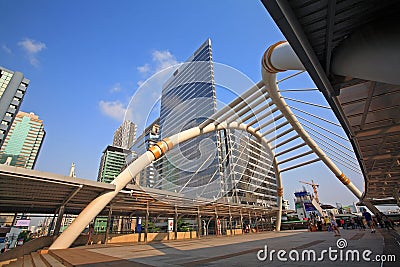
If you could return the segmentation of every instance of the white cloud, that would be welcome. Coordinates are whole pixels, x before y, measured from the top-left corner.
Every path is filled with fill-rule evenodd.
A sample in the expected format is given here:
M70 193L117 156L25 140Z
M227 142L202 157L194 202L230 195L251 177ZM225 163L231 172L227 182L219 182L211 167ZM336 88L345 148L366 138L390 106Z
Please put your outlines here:
M176 57L167 50L163 51L155 50L152 54L152 59L156 64L156 72L169 67L179 64L179 63L176 59Z
M120 83L116 83L110 90L111 93L118 92L122 90L121 84Z
M126 108L124 104L119 101L105 101L101 100L99 103L99 107L102 113L107 116L117 120L121 122L124 118L126 112Z
M8 45L3 44L2 47L3 51L4 51L9 54L13 53L12 52L12 50L8 47L6 46Z
M148 74L150 71L150 65L147 63L142 66L137 67L137 70L140 72L138 73L144 74Z
M36 67L39 65L39 61L37 57L37 54L42 51L42 50L47 48L45 43L44 43L27 38L23 40L17 43L17 44L23 48L27 54L29 60L32 65Z

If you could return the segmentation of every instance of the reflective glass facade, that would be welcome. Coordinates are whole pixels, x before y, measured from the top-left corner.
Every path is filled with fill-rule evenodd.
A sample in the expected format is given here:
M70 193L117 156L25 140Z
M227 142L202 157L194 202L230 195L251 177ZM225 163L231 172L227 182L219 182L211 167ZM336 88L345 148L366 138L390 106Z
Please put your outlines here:
M38 116L32 113L18 112L6 137L0 152L0 164L5 164L29 169L33 169L35 165L45 134L44 126L42 120L39 120Z
M171 78L164 84L162 92L160 117L161 135L162 138L167 137L198 125L216 112L216 91L214 82L214 78L211 41L208 39L186 62L176 70ZM168 190L185 192L193 187L195 188L206 184L220 177L217 147L218 138L216 133L211 133L190 140L172 149L159 165L158 171L164 179L159 188Z

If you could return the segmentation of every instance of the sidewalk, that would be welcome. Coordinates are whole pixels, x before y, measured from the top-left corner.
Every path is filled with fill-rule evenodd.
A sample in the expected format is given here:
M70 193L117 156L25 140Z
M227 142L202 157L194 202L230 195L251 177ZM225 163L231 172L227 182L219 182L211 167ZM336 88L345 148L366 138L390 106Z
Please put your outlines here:
M99 267L106 266L282 266L286 265L299 266L316 266L322 262L301 261L301 257L304 250L316 252L316 259L323 258L323 264L330 266L382 266L381 262L374 261L376 255L391 254L396 256L396 262L385 262L383 266L398 266L400 258L399 233L379 228L375 234L368 231L352 230L342 230L341 243L337 243L339 237L334 237L332 232L313 232L295 231L267 232L234 236L228 236L177 241L159 242L144 244L131 243L81 247L63 250L52 251L51 253L58 257L63 259L67 266L95 266ZM277 252L273 254L272 262L268 257L265 261L261 261L257 258L257 254L260 250L264 250L267 245L267 252L285 250L288 262L278 261ZM373 253L369 255L370 262L363 261L344 261L348 250L356 250L360 252L360 258L363 251L369 250ZM322 253L323 250L330 250L338 250L336 260L330 260L328 252ZM289 252L295 259L296 253L291 250L297 250L299 254L299 261L295 262L289 260ZM340 249L344 258L340 261ZM258 254L262 257L266 254L262 252ZM306 260L309 255L305 254ZM351 253L348 258L351 260Z

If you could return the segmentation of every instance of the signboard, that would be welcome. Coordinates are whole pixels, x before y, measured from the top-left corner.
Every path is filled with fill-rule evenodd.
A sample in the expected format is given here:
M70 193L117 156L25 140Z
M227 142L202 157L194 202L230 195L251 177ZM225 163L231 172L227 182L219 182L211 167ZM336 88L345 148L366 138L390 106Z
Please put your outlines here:
M137 217L136 230L137 233L141 233L141 228L142 230L141 226L141 224L142 220L141 217Z
M307 212L310 212L317 211L313 204L309 202L305 202L304 205L305 208Z
M30 220L24 219L20 220L17 220L15 226L18 227L29 227L30 224Z
M174 226L174 219L172 218L168 218L168 232L173 232Z

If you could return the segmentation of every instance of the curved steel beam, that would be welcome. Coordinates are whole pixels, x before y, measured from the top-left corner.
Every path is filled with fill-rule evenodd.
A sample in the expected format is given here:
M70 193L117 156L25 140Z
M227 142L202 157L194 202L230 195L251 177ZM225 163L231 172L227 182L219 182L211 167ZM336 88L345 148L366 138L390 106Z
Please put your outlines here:
M307 133L289 107L279 92L279 89L276 80L276 73L288 70L304 70L304 67L288 43L283 41L270 46L265 53L262 60L262 78L267 88L270 97L274 102L274 103L284 115L296 132L335 175L358 199L361 199L362 194L337 166L333 162Z
M174 135L169 138L166 138L149 148L149 150L143 154L126 168L126 169L110 183L115 185L115 190L113 191L102 194L93 200L78 216L73 222L53 243L50 247L49 250L60 249L64 249L70 247L75 240L85 228L108 204L141 170L145 168L153 161L158 159L174 146L203 134L224 129L233 129L242 130L247 132L260 140L262 145L272 153L273 153L267 140L261 136L261 134L253 128L244 124L240 124L236 122L232 122L228 124L225 122L217 125L211 123L202 129L199 127L195 127ZM278 203L281 215L282 203L282 196L278 196ZM276 178L277 180L277 184L282 185L279 173ZM278 188L278 192L282 192L282 188ZM270 156L275 159L273 154Z

